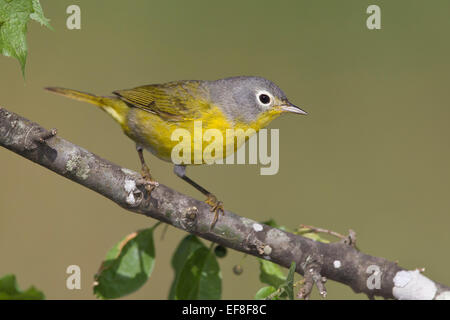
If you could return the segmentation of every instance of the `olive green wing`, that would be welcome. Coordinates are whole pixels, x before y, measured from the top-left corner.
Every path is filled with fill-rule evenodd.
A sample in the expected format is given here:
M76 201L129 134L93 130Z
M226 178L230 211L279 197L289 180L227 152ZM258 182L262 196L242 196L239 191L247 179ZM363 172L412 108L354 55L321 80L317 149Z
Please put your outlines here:
M201 117L202 111L210 107L208 93L204 85L199 81L180 81L163 84L158 84L142 86L131 89L113 91L113 93L132 106L157 115L168 121L183 121L197 119Z

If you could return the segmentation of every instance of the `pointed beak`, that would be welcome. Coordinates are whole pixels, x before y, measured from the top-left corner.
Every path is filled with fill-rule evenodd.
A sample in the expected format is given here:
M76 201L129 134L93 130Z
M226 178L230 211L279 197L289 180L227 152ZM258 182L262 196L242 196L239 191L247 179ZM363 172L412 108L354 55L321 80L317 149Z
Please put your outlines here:
M281 110L285 112L289 112L293 113L306 115L307 113L307 112L298 107L294 105L289 102L288 102L285 104L280 106Z

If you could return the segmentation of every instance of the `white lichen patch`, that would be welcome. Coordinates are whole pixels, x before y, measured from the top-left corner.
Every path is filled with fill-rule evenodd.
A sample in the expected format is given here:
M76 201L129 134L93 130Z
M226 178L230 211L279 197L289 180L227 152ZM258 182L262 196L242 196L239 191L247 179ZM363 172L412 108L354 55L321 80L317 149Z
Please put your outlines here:
M137 174L133 171L126 168L121 168L121 171L126 174L129 175L133 176Z
M441 293L436 297L436 300L450 300L450 291L446 291Z
M90 170L89 166L79 154L75 153L74 153L70 155L68 160L66 164L66 170L74 174L78 177L84 180L88 178Z
M10 135L9 140L11 141L7 141L7 145L11 145L20 144L22 143L23 136L21 132L20 134L14 134ZM19 132L26 129L27 125L20 120L15 120L11 122L11 127L14 128L14 129L13 132ZM32 129L33 128L29 129L25 137L25 141L27 141L28 137L28 135ZM9 134L9 131L6 133ZM18 131L14 131L15 130L17 130Z
M128 193L133 192L136 188L136 184L134 180L127 180L129 179L125 180L125 182L124 187L126 192Z
M241 217L241 222L247 227L248 227L254 223L256 221L243 217Z
M255 223L254 222L253 227L252 225L254 231L258 232L263 230L263 226L261 224Z
M263 250L265 255L268 256L272 253L272 248L268 245L266 245Z
M341 267L341 261L337 260L336 259L333 263L334 268L338 269L339 268Z
M136 189L136 184L134 180L125 179L124 188L127 194L126 203L132 206L136 204L136 200L134 196L134 192Z
M394 284L393 291L393 295L396 299L401 300L429 300L433 299L436 293L437 288L433 281L432 281L423 275L417 270L409 271L404 270L397 272L393 280Z
M72 154L66 164L66 170L71 172L75 170L77 165L78 165L80 158L77 154L74 154L73 156Z
M272 228L274 229L270 229L267 233L267 238L272 240L272 244L274 242L276 242L280 244L288 244L290 240L290 239L285 233L278 229Z
M77 176L84 180L86 180L89 176L89 174L90 170L88 166L86 166L88 165L84 166L77 171Z
M393 280L394 280L394 286L399 287L405 287L411 280L412 276L410 272L411 271L401 271L397 273Z
M130 205L131 206L135 205L136 203L136 202L133 192L130 192L127 197L126 199L126 203Z

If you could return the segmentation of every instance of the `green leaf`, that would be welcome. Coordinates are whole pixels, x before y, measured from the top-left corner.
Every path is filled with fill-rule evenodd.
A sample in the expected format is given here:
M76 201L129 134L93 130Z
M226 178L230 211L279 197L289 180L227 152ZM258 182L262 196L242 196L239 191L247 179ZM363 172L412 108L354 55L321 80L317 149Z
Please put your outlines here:
M285 276L278 265L274 263L262 259L258 259L260 263L260 281L267 284L276 289L283 289L277 297L277 299L284 298L287 296L291 299L293 299L293 289L294 277L296 266L295 262L292 262L287 276ZM263 287L260 291L264 289ZM263 294L258 291L258 293Z
M22 71L23 76L24 74L27 55L27 47L26 40L27 24L30 19L37 21L43 25L51 28L49 24L49 20L45 18L39 0L0 0L0 52L5 56L11 56L15 58L19 61Z
M261 282L277 288L285 282L285 276L278 265L272 262L266 260L260 259L258 259L260 263L260 280Z
M33 11L30 15L30 18L38 22L42 25L45 26L50 29L53 30L49 22L50 20L45 17L41 6L39 0L32 0Z
M3 276L0 280L0 300L41 300L45 299L44 294L33 286L25 291L21 291L18 286L15 275L11 274Z
M181 272L190 255L198 249L203 247L206 248L204 244L194 235L188 235L181 241L176 250L172 258L171 263L173 270L174 268L175 274L174 279L172 283L168 299L172 300L177 299L176 294L176 290Z
M277 290L275 287L271 286L267 286L258 290L258 291L255 295L254 299L257 300L262 300L266 298L270 295L277 291ZM278 300L278 297L275 297L271 300Z
M221 299L221 274L219 266L213 251L205 247L201 247L195 251L187 260L181 272L176 289L176 298L186 300L191 299L198 300Z
M94 293L97 297L105 299L112 299L122 297L135 291L141 287L148 279L153 269L155 261L155 253L153 235L154 227L130 234L118 243L107 253L106 258L95 277L94 288Z
M294 262L292 262L288 272L288 274L285 281L281 286L285 291L290 299L293 300L294 298L293 288L295 271L296 269L296 263Z

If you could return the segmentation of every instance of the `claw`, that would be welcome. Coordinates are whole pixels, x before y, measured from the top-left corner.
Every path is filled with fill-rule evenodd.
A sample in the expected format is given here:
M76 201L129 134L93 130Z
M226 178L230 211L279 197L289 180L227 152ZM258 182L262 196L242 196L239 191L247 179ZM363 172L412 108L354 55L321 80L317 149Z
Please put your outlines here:
M205 201L210 207L210 212L214 212L215 213L213 221L210 228L211 229L213 228L217 221L220 213L222 213L223 216L224 214L224 209L223 204L222 202L217 200L217 199L213 194L209 194L206 200Z
M139 185L143 185L149 194L157 187L159 186L159 184L158 182L154 180L144 172L142 174L142 178L137 181L138 186Z

